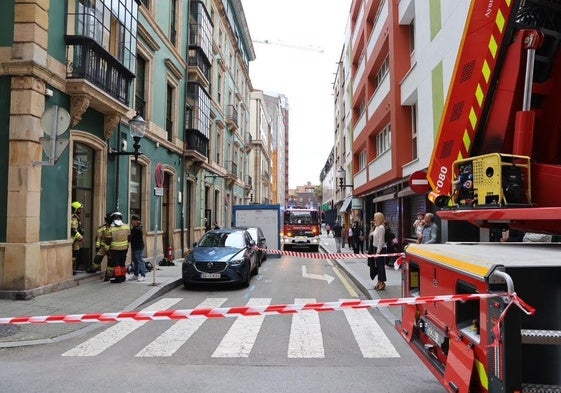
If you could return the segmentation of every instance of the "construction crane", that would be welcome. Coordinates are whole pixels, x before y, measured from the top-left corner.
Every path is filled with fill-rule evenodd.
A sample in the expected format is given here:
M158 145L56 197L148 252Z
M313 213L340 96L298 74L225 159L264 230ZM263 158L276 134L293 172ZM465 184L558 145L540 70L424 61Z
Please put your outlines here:
M308 46L293 44L286 43L281 41L265 40L252 40L252 42L257 43L268 45L272 45L279 46L296 49L300 50L304 50L311 51L319 53L324 53L323 49L319 47L315 47L310 45Z

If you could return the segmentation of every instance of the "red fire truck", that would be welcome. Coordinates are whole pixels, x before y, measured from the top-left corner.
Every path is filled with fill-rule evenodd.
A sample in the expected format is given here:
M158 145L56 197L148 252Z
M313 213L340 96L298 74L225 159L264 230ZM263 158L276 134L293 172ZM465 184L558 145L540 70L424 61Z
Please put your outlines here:
M284 250L299 250L303 249L318 252L320 243L320 237L321 220L320 212L314 209L300 208L290 208L284 211L283 233L282 240Z
M427 176L432 191L428 196L436 205L440 219L451 221L462 220L483 228L516 230L549 234L561 234L561 0L472 0L460 49ZM396 328L448 392L561 392L561 245L557 243L479 243L412 244L407 247L403 259L403 296L410 297L445 295L497 295L490 298L482 296L456 302L417 303L405 306ZM536 310L531 314L520 299Z

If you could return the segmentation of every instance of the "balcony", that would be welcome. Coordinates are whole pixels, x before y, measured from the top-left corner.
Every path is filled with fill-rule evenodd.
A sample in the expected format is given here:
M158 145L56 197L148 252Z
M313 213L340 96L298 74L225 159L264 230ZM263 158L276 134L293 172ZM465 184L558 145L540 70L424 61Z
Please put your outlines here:
M227 183L230 187L238 178L237 172L238 174L237 164L233 162L229 162L229 167L227 170L225 177Z
M129 106L129 95L131 83L136 76L124 66L101 46L91 38L83 36L70 36L68 35L64 37L67 45L67 78L73 90L86 90L85 86L76 86L88 82L98 88L117 101L125 106Z
M188 76L189 82L194 82L199 84L208 90L210 83L210 73L211 67L206 57L199 48L195 47L189 49L188 67Z
M235 106L233 105L228 105L227 110L227 124L228 128L231 132L235 132L238 128L238 112Z
M186 159L192 163L198 164L203 163L208 161L209 151L209 140L202 134L198 130L192 129L187 129L186 132L185 145L184 154Z

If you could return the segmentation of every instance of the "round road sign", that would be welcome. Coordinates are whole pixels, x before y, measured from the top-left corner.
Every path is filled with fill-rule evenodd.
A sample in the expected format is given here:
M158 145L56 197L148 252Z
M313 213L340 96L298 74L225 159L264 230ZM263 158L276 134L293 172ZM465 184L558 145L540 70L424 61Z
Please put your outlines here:
M426 172L422 171L416 171L410 175L409 180L409 186L414 193L420 194L424 194L428 192L431 188L428 181Z
M163 165L160 163L159 162L156 166L155 171L155 179L156 185L158 188L162 188L164 183L164 174Z

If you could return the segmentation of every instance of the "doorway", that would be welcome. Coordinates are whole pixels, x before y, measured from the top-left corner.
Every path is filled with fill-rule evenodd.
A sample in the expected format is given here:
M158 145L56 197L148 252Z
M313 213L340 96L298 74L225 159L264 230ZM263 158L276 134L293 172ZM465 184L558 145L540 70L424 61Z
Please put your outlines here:
M90 147L82 143L75 142L73 146L72 177L72 198L71 202L78 201L83 205L81 217L82 225L84 232L84 239L77 259L76 268L77 271L86 271L90 269L95 249L92 245L95 241L96 231L93 225L93 196L94 176L95 170L94 166L95 160L95 151Z

